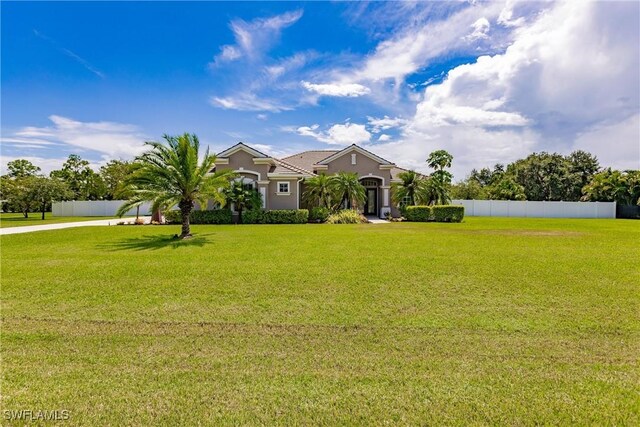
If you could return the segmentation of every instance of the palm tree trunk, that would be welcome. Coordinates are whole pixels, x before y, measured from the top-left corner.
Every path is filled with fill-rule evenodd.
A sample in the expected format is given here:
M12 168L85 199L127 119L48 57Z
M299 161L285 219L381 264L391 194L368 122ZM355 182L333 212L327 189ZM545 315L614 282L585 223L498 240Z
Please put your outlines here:
M140 206L138 205L136 209L137 209L136 212L136 220L138 220L139 216Z
M193 203L189 201L181 201L179 205L181 211L182 217L182 228L180 238L183 239L191 237L190 228L190 214L193 208Z

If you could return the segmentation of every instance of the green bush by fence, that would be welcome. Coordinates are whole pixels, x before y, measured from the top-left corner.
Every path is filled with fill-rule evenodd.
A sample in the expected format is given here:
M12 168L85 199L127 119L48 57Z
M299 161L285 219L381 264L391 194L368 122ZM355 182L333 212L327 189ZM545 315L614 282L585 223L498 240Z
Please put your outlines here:
M233 222L231 210L227 209L216 209L212 210L195 210L190 213L190 224L230 224ZM178 210L172 210L165 213L165 220L169 223L182 223L181 212Z
M432 221L439 222L461 222L464 217L464 207L456 205L438 205L434 206L407 206L404 210L404 216L407 221L420 222Z
M310 210L309 215L309 221L314 222L325 222L329 216L330 212L328 208L322 207L314 207Z
M444 205L440 206L432 206L432 213L434 221L439 222L461 222L464 217L464 207L456 205Z
M296 210L273 210L269 211L257 210L252 210L243 212L243 223L248 224L302 224L308 222L309 212L307 209L300 209Z
M433 220L432 215L432 206L407 206L404 210L404 216L407 221L418 222L425 222Z

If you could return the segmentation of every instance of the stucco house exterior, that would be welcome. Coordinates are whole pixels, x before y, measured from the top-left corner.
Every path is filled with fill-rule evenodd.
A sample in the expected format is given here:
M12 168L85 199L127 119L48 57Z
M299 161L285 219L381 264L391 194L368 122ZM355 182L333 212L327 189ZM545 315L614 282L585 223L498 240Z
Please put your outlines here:
M304 192L305 180L323 172L330 175L340 172L354 172L358 174L360 181L366 190L366 199L363 210L364 214L383 218L389 212L396 217L399 213L391 201L391 184L397 181L397 175L404 170L392 163L354 144L341 150L316 150L306 151L280 159L269 156L244 143L239 143L217 154L215 171L229 169L235 171L244 183L253 187L262 194L263 208L269 210L306 208L301 198Z

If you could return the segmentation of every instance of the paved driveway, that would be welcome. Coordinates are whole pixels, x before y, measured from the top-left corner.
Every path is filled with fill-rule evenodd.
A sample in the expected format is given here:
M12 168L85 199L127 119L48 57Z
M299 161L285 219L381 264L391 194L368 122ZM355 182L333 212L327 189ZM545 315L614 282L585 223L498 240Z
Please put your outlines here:
M0 228L0 235L17 234L49 230L53 230L69 228L91 226L104 226L115 225L119 222L124 221L133 221L129 218L120 219L122 218L114 218L112 219L105 219L90 221L86 221L63 223L28 226L20 226L16 227ZM141 217L145 222L150 222L151 216Z

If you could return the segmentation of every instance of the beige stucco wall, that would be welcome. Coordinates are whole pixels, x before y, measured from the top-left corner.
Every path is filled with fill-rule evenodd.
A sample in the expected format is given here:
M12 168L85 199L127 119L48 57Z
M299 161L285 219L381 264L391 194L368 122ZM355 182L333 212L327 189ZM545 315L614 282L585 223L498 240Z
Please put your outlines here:
M384 178L384 185L389 185L391 175L389 170L380 170L378 162L364 155L354 151L346 152L346 153L329 163L326 173L330 175L340 172L356 172L361 177L368 176L370 174ZM356 153L356 165L351 165L351 154Z
M270 166L268 165L255 165L253 161L253 156L243 150L239 150L228 157L229 161L229 165L221 165L217 166L217 170L225 170L227 169L239 171L241 168L247 171L253 171L260 174L259 179L255 174L245 173L241 174L257 180L266 180L268 171Z
M297 209L298 196L297 179L283 179L271 178L268 186L267 205L267 209L273 210L284 209ZM290 194L288 195L277 194L278 182L289 182Z

